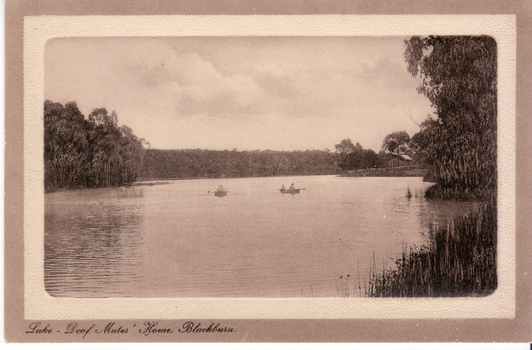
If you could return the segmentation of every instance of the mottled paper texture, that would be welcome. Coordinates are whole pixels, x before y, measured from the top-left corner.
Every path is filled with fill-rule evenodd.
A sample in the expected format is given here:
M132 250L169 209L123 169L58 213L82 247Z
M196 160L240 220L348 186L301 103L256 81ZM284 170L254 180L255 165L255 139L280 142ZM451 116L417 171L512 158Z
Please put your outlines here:
M74 3L66 1L52 1L45 4L7 1L6 13L6 130L5 327L6 340L10 342L251 342L354 342L454 342L529 341L531 332L529 299L530 285L529 229L527 223L529 154L527 147L531 123L526 118L530 105L530 41L527 34L532 12L520 3L494 4L431 1L401 6L395 2L330 4L298 2L276 6L275 1L263 6L254 2L210 5L199 2L192 4L133 1ZM72 37L260 36L405 36L432 35L490 35L498 42L498 220L498 288L494 294L485 298L417 299L332 299L172 298L53 298L43 289L44 242L43 129L44 61L46 44L50 39ZM221 335L180 333L188 321L203 327L228 327L235 331ZM174 335L145 336L138 330L156 323L159 328L173 328ZM123 330L128 326L130 333L105 334L103 330ZM84 337L82 332L72 336L73 327L92 334ZM53 329L53 334L34 334L38 330Z
M362 318L366 319L443 318L512 318L515 312L515 205L515 74L515 18L511 16L282 16L240 16L236 17L214 16L197 17L193 16L97 17L26 17L25 22L25 81L25 154L25 264L32 267L25 271L25 316L34 320L40 318L63 319L80 318L127 319L137 317L167 319L178 318L301 319ZM499 153L500 184L499 189L499 211L500 223L498 235L499 286L493 295L480 298L422 299L314 299L240 299L236 298L218 299L177 299L171 298L139 299L117 298L100 299L51 298L43 288L43 247L44 190L42 186L43 171L42 160L43 136L41 115L43 90L44 50L47 40L60 37L208 36L380 36L422 34L430 33L452 35L490 35L497 41L499 50Z

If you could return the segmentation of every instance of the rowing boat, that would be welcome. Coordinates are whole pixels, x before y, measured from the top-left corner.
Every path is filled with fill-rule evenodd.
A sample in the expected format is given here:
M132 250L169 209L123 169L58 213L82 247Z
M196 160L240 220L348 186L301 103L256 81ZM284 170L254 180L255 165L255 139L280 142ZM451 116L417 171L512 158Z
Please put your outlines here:
M296 194L300 193L300 190L302 189L296 188L298 189L294 188L291 188L287 189L281 188L279 191L282 193Z
M227 195L227 191L225 190L216 190L214 193L215 196L222 197Z

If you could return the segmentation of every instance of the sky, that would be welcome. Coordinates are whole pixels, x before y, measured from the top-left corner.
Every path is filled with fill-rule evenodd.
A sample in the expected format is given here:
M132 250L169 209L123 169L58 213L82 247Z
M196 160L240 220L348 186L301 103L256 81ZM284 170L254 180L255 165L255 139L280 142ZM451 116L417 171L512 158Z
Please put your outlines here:
M139 137L146 139L153 148L163 149L262 150L334 150L334 145L347 138L363 147L379 151L385 136L391 132L405 130L411 136L420 129L412 120L419 124L433 111L428 100L416 91L419 81L407 72L404 57L404 37L215 37L101 38L59 38L48 41L45 48L44 99L62 103L74 101L86 117L94 109L102 107L117 113L119 125L126 124Z

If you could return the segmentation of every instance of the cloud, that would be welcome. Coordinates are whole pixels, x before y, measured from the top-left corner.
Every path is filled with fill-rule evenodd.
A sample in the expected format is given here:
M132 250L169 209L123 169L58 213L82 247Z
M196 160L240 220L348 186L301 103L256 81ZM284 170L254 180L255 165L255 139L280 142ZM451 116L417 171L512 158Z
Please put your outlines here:
M301 67L281 61L263 61L259 63L251 64L244 68L244 72L254 79L266 95L263 113L281 113L293 117L302 117L310 115L327 115L338 102L339 94L338 86L343 78L332 71L316 67Z
M176 114L181 115L212 114L221 115L248 113L258 108L265 96L264 92L252 78L241 74L223 75L216 69L212 63L204 59L194 52L188 52L181 55L173 54L162 55L155 59L151 58L142 63L136 64L132 69L138 76L140 83L150 88L154 88L165 95L173 101Z
M146 96L159 95L153 98L165 98L173 107L173 112L179 116L204 115L227 118L231 117L240 118L250 114L263 115L277 113L292 118L322 117L332 119L347 115L363 118L362 114L407 103L408 96L415 92L415 84L410 91L405 91L406 69L398 62L386 59L372 60L368 58L339 66L329 65L312 65L300 63L296 60L284 59L278 57L264 58L259 61L249 60L241 60L241 66L229 72L225 70L223 74L215 67L216 62L212 56L202 56L194 51L188 50L178 53L172 46L153 43L152 47L144 46L141 53L134 53L135 60L131 71L138 77L138 81L146 90Z
M236 40L224 38L62 38L48 43L45 58L45 98L60 102L76 101L86 116L94 108L105 107L118 113L120 123L130 126L141 136L148 138L154 147L214 147L218 144L240 148L273 148L272 142L288 149L322 147L331 148L343 138L349 137L367 147L377 149L385 135L394 130L415 130L416 126L408 116L409 112L419 123L430 110L430 104L415 90L418 82L407 74L400 43L397 48L388 41L363 40L345 39L308 39L240 38ZM272 137L291 141L271 141Z
M281 61L263 61L259 63L251 64L244 68L245 73L251 76L267 94L270 100L268 104L278 112L297 117L303 117L311 115L334 118L343 113L354 114L360 111L406 103L415 92L415 82L408 75L402 62L397 62L386 59L372 60L367 59L359 61L354 61L352 65L344 65L336 67L332 65L313 66L298 66Z

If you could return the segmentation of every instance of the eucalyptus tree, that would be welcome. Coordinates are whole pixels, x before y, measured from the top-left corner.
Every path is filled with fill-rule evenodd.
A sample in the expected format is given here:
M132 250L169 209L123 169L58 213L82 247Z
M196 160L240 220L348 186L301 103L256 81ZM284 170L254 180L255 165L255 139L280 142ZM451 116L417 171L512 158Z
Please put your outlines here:
M85 164L90 155L89 143L87 139L86 131L88 126L85 121L75 102L70 102L65 105L46 100L44 104L44 154L45 176L45 188L54 188L70 186L81 186L85 184Z
M335 145L335 153L338 165L341 170L348 170L352 168L349 163L350 163L350 159L352 154L362 150L362 148L358 142L355 146L349 138L346 139L343 139L340 143Z
M137 138L129 127L125 126L118 127L118 118L115 112L109 114L105 108L94 109L87 119L79 110L75 102L69 102L64 105L46 100L44 104L44 155L45 177L45 190L49 191L62 188L117 186L133 182L141 171L142 162L144 154L143 139Z
M397 156L406 155L411 155L408 153L411 153L409 148L410 138L409 134L405 131L395 131L385 136L381 149L384 154L392 154Z
M437 188L433 191L446 199L461 196L479 198L493 197L496 192L497 170L496 164L497 144L497 44L493 38L486 36L431 36L423 37L415 36L406 41L405 59L408 71L412 76L420 78L421 84L418 88L418 92L426 96L436 110L437 120L430 134L431 139L425 150L428 158L433 161L437 177Z

